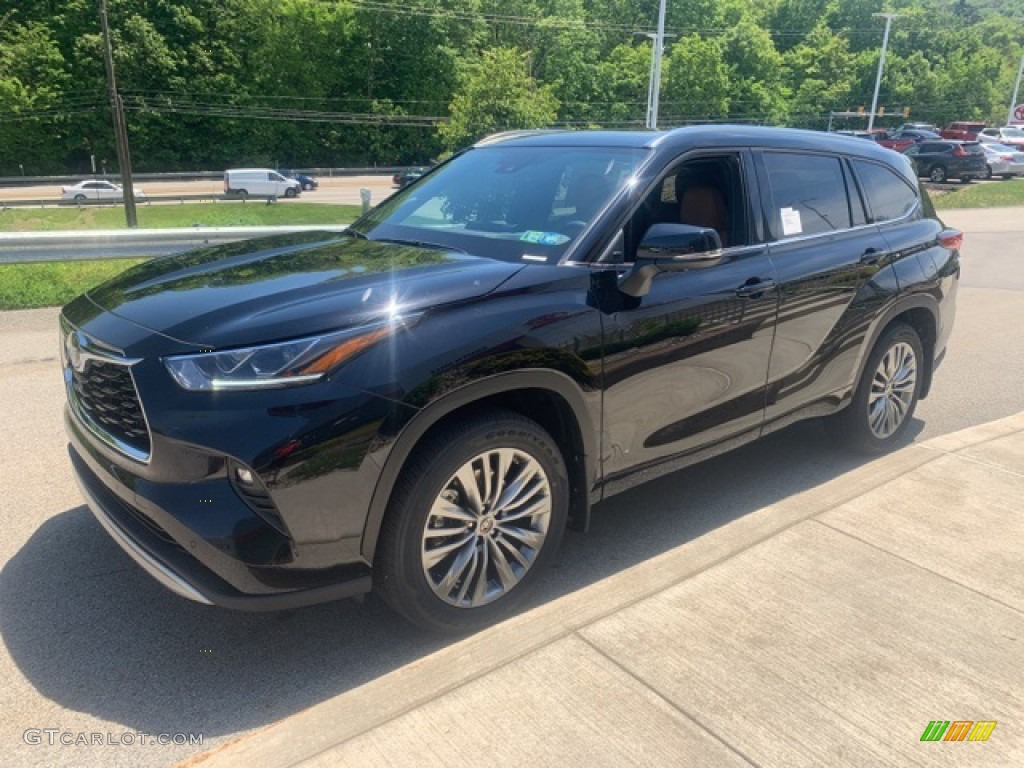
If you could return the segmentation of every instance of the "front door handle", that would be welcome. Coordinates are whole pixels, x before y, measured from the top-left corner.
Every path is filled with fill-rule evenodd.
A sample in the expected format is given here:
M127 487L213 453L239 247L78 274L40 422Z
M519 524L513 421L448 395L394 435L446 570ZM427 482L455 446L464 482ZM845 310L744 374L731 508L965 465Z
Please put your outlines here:
M765 279L751 278L746 282L735 290L735 294L740 298L745 298L756 299L766 292L773 290L776 286L776 282L769 278Z
M872 265L876 264L889 254L888 252L874 247L870 247L865 250L860 259L860 263L867 265Z

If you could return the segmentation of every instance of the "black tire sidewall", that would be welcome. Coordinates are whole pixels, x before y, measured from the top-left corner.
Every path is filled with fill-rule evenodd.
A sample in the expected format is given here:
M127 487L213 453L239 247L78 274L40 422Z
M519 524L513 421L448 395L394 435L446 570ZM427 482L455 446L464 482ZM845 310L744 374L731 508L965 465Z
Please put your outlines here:
M469 631L491 623L515 610L529 595L531 585L551 564L557 554L568 516L569 486L565 463L556 443L538 424L516 414L510 414L470 420L456 425L422 446L407 464L404 476L396 486L382 532L375 572L378 591L389 605L412 622L431 631L448 633ZM530 454L545 471L551 490L552 508L547 535L540 551L528 571L510 592L489 604L471 609L459 608L446 603L434 593L422 571L421 558L422 535L434 500L457 470L475 456L498 447L514 448Z
M929 179L936 183L941 183L947 180L948 176L945 170L942 166L938 165L932 167L929 171ZM942 178L935 178L936 171L938 171Z

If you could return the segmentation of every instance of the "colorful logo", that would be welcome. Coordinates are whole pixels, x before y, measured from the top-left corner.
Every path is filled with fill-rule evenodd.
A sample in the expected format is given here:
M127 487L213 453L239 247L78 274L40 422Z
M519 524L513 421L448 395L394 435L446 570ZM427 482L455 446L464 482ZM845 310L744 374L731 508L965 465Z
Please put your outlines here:
M968 721L930 721L919 741L927 741L931 742L938 741L987 741L997 724L997 721Z

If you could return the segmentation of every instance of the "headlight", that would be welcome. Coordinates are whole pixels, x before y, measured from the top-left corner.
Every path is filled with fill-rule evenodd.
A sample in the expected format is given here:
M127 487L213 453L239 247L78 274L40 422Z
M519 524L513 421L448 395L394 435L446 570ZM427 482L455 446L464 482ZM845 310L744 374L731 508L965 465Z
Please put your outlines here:
M170 357L163 360L165 366L178 385L187 390L200 391L286 387L316 381L394 331L409 324L415 318L403 317L330 334L261 346Z

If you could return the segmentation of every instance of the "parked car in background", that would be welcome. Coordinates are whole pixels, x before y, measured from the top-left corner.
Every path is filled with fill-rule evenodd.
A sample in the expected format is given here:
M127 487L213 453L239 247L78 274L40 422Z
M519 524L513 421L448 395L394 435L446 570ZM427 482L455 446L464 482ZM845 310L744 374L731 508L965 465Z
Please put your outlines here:
M894 129L897 132L908 130L921 130L936 134L938 134L938 128L933 124L922 122L907 122Z
M1024 150L1020 147L991 143L981 143L980 145L984 153L988 168L987 179L996 176L1000 176L1005 179L1024 175Z
M415 166L406 169L395 174L392 179L393 183L401 189L424 175L431 169L426 166Z
M307 174L295 171L286 171L281 172L286 177L298 181L303 191L314 191L318 189L319 184L316 178Z
M978 140L984 143L995 143L1020 147L1024 147L1024 129L1016 126L1005 126L998 128L986 128L979 135Z
M62 187L61 199L77 202L83 202L91 200L116 200L123 199L124 194L122 186L107 181L97 180L87 180L71 186ZM133 194L136 199L145 197L145 192L139 187L133 186Z
M300 182L294 179L290 179L271 169L232 169L225 172L224 183L224 193L229 196L246 197L250 195L294 198L301 193L301 187Z
M942 129L939 133L940 137L947 139L966 141L976 141L979 135L986 127L986 123L975 121L957 121L952 123L946 128Z
M499 619L518 607L554 561L566 526L586 531L592 503L807 418L824 418L832 435L857 451L875 455L903 444L918 401L927 396L953 327L962 233L944 227L905 159L871 142L818 132L744 126L702 126L663 132L539 132L481 141L368 212L343 232L290 233L165 257L137 265L65 306L59 318L71 465L96 519L142 568L179 595L224 608L278 610L359 594L373 588L399 613L430 630L464 632Z
M943 182L950 178L956 178L965 183L988 175L988 168L980 142L969 142L950 140L929 140L908 147L903 153L913 161L918 176L926 177L933 182Z
M871 137L880 145L893 150L900 152L920 140L913 136L888 131L884 129L875 129L870 132Z
M937 140L941 138L937 132L921 128L902 128L889 133L890 138L903 140L908 139L916 143L927 140Z

